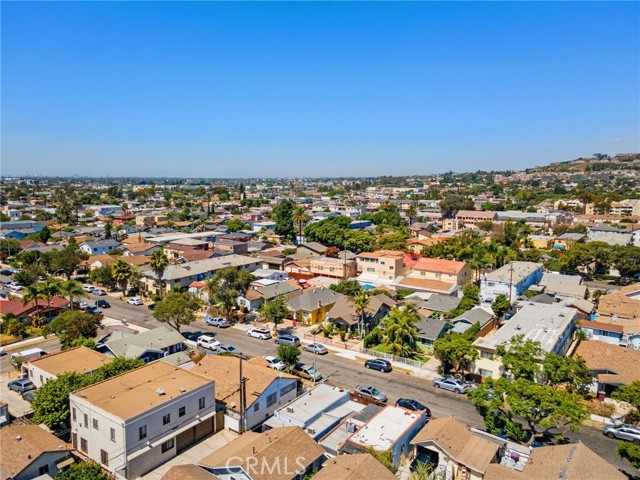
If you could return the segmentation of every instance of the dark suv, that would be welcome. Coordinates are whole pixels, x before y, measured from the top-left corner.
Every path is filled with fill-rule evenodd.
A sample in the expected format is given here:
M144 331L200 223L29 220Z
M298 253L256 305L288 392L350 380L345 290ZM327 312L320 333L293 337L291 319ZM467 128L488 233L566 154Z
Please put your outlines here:
M365 368L378 370L382 372L391 372L393 368L390 362L384 359L370 359L365 362Z

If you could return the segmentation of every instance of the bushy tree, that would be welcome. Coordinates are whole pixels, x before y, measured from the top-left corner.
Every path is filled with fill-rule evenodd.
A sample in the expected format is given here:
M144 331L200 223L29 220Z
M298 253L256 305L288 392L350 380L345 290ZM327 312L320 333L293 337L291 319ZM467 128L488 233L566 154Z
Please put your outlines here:
M496 299L492 302L491 307L497 318L502 318L511 308L511 304L506 296L501 294L496 297Z
M293 220L294 211L296 207L295 203L291 200L285 199L280 202L277 206L272 209L271 218L276 223L274 230L276 234L281 235L290 240L295 236L295 230Z
M290 371L291 371L300 358L301 352L299 348L295 345L288 345L282 344L277 346L277 356Z
M629 422L637 423L640 419L640 379L627 385L621 386L618 391L614 392L612 396L617 399L628 403L633 409L628 413L626 417Z
M287 296L281 295L265 302L260 306L259 313L263 316L270 322L274 323L274 329L278 329L277 328L289 314L289 310L287 304Z
M68 469L57 471L53 480L108 480L109 477L96 462L82 462L73 463Z
M229 220L226 224L226 226L229 232L236 232L244 229L248 227L247 226L242 220L235 218Z
M256 278L248 272L234 267L225 267L217 272L212 279L207 281L207 286L210 302L218 304L229 320L230 320L232 310L237 307L237 298L245 294L251 282Z
M434 355L440 360L443 374L445 374L452 370L459 372L467 370L472 363L479 357L478 351L473 344L471 340L462 335L455 333L450 333L435 341L433 345Z
M632 464L635 469L640 469L640 445L625 441L619 441L617 448L617 452L620 457L627 460Z
M499 345L496 350L496 355L501 358L502 365L505 371L510 373L515 378L523 378L533 382L540 371L538 361L544 354L539 342L533 341L529 339L525 340L523 334L513 336L507 345Z
M330 289L334 291L345 295L350 297L354 297L363 290L359 282L355 280L345 279L341 279L338 283L330 285Z
M100 317L78 310L68 310L60 314L49 323L45 329L46 333L53 333L57 335L62 345L63 349L70 348L75 340L79 338L90 339L94 338L97 334L101 321Z
M153 311L153 315L156 320L167 324L174 328L179 332L182 325L188 325L196 319L195 313L199 307L199 301L187 292L177 292L173 291L168 293L163 299L157 302Z
M469 197L459 194L448 194L441 200L439 205L444 218L453 218L459 210L474 210L474 205L473 200Z
M576 390L582 385L590 384L592 381L592 375L583 358L579 356L573 357L555 354L554 352L548 352L545 357L542 363L543 371L549 385L557 389L560 385L568 386L571 390Z
M69 396L71 392L81 389L90 384L90 377L81 373L71 372L59 375L57 379L49 381L42 385L36 392L32 407L34 411L33 422L37 424L43 423L48 427L53 429L69 425Z

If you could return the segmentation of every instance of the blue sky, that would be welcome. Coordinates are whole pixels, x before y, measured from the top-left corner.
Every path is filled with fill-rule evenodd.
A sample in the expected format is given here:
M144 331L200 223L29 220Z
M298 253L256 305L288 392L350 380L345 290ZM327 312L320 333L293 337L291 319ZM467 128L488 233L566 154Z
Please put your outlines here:
M2 2L2 174L197 176L205 177L398 175L486 169L517 169L601 153L639 152L640 148L640 4L635 2L478 2L340 3Z

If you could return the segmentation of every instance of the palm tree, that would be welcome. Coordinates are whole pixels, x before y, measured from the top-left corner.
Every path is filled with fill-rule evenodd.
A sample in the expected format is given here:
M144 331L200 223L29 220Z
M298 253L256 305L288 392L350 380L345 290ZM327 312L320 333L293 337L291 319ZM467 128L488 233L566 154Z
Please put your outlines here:
M413 220L417 215L417 209L415 204L412 204L407 211L407 215L409 219L409 225L411 226L413 222Z
M43 300L44 298L47 302L47 306L50 307L51 305L51 299L59 293L61 288L61 284L60 280L50 277L45 280L40 286Z
M299 226L299 232L298 243L302 239L303 231L304 226L311 220L311 218L306 211L305 207L296 207L292 214L292 218L293 224Z
M162 248L160 248L153 252L150 258L150 265L152 269L156 275L158 283L159 289L160 299L162 299L163 293L163 285L162 278L165 270L169 263L168 257L167 257Z
M407 308L401 309L394 307L384 323L384 330L386 337L385 344L390 347L394 355L403 356L410 356L417 347L418 339L418 333L415 327L420 318L414 309Z
M125 292L127 288L127 284L133 275L133 268L126 261L122 259L118 259L113 263L112 268L112 274L114 279L120 286L122 291Z
M369 295L363 290L350 299L352 304L355 309L359 319L358 324L359 338L362 339L364 328L364 316L368 308L370 299Z
M22 304L25 305L31 301L35 302L36 312L36 316L39 316L39 306L38 301L45 298L44 293L43 295L41 284L31 284L33 285L26 286L22 298Z
M80 282L73 280L63 282L60 286L60 293L63 295L68 297L70 309L74 310L73 309L73 302L74 298L87 297L87 293L83 290L82 285Z

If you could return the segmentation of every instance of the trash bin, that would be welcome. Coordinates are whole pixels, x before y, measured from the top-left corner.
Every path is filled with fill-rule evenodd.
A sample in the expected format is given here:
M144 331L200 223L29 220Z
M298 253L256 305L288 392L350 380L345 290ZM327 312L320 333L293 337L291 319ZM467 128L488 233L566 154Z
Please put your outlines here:
M602 402L604 402L606 396L606 392L604 391L598 391L597 396L598 400Z

